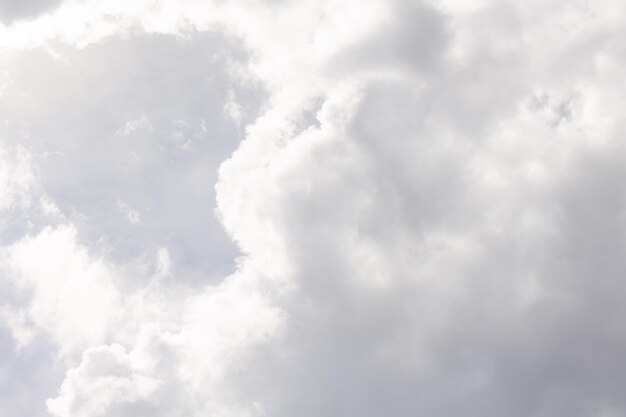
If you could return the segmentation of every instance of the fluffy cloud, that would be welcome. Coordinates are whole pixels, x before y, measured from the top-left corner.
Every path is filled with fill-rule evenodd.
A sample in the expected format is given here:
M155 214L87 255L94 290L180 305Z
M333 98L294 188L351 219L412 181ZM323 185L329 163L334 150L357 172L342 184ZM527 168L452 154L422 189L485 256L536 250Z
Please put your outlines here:
M112 271L108 270L107 266L97 260L90 259L84 248L79 247L76 242L76 232L71 226L61 226L55 229L47 228L36 236L25 238L2 250L0 263L3 276L12 278L6 285L11 285L16 293L30 300L25 311L20 313L22 318L13 328L19 342L27 342L20 337L21 332L28 332L21 326L31 323L36 327L51 333L53 338L59 345L64 353L68 350L85 348L101 340L108 329L109 323L119 312L119 294L111 282Z
M53 14L10 29L5 45L44 44L47 50L21 51L9 85L2 92L6 108L22 105L4 123L11 138L51 137L55 146L29 144L40 159L42 199L76 225L44 227L50 218L32 220L42 230L6 243L2 256L7 285L30 287L30 298L13 297L4 318L18 346L32 343L34 329L45 329L58 346L84 347L82 355L67 353L68 372L57 394L48 394L47 411L57 417L206 415L229 416L358 415L602 416L623 414L621 352L624 348L622 261L623 241L622 132L622 6L616 2L568 3L360 1L336 2L159 2L151 8L106 1L85 18L94 25L72 29L59 24L85 6L66 3ZM215 226L205 227L214 203L223 226L241 251L233 275L223 265L234 257ZM37 86L39 61L57 65L54 86ZM21 122L37 90L46 92L36 106L45 123ZM51 103L67 107L73 123L57 118ZM1 184L7 189L29 189L10 175ZM54 297L64 287L76 289L62 306ZM236 138L246 132L241 143L201 142L216 137ZM197 47L170 39L183 33L195 40ZM24 38L24 27L40 27L39 37ZM193 239L202 224L208 232L203 244ZM207 266L199 259L218 256L220 265ZM10 197L5 207L20 207L20 198ZM120 71L109 63L122 53ZM84 315L80 306L95 305ZM106 25L102 15L116 16ZM220 35L198 35L208 29Z
M123 346L117 344L97 346L86 350L78 367L69 371L58 396L47 401L48 411L55 416L132 415L168 416L183 412L193 415L247 416L256 415L257 403L232 394L238 390L239 378L232 375L246 372L242 365L254 349L265 345L280 332L283 320L282 312L271 304L251 278L239 275L231 277L218 287L212 288L188 298L181 307L179 319L170 332L163 327L167 322L161 317L143 315L132 352L127 353ZM162 311L163 303L172 303L172 297L157 299L160 305L154 305L154 296L160 290L153 288L151 296L144 293L138 299L146 306L152 305Z
M351 94L326 92L328 98L317 115L320 126L297 131L287 113L273 131L267 115L256 123L246 142L223 168L221 208L232 230L255 255L264 250L258 228L245 229L242 224L264 224L263 236L277 237L266 253L280 247L279 256L265 255L288 263L287 275L297 283L295 293L280 302L290 314L289 338L275 350L295 353L288 359L278 356L272 370L274 384L260 384L254 388L267 392L272 415L408 415L584 415L624 409L619 394L609 388L615 374L603 365L619 362L615 347L622 345L622 332L612 324L622 307L612 296L619 289L611 269L619 270L619 227L606 230L602 224L620 224L620 215L609 207L620 207L621 193L603 173L621 153L616 133L602 121L596 100L614 95L604 84L603 69L584 66L555 78L550 52L567 48L572 60L587 52L587 44L575 36L566 43L559 36L545 42L546 23L504 4L467 16L453 16L463 56L452 42L430 61L442 61L441 67L417 67L409 74L388 72L396 57L389 54L351 71L347 84L361 77ZM553 7L551 16L583 24L590 11ZM518 27L478 28L474 25L498 15L518 21ZM264 194L239 213L231 189L249 197L259 188ZM602 37L605 27L598 23L577 33L587 40L595 30ZM256 149L274 146L272 153L258 160ZM591 190L612 189L594 199ZM475 43L480 35L493 42ZM403 12L398 19L415 17ZM367 43L360 54L368 57ZM397 47L388 39L389 51Z
M3 407L18 415L45 415L44 398L55 396L65 369L79 365L81 351L94 345L120 343L131 346L143 325L157 320L163 329L178 328L178 320L172 319L190 292L220 281L234 269L235 248L224 235L215 217L213 188L219 163L239 142L237 127L221 112L229 92L248 99L243 109L254 109L258 104L256 86L229 85L227 74L238 66L231 55L241 53L236 40L226 49L216 35L190 34L188 39L160 36L127 40L115 39L80 51L57 42L30 50L6 50L3 62L2 119L0 185L0 227L2 231L2 328ZM99 69L116 60L119 73ZM11 383L9 377L15 372L29 374ZM137 76L148 68L152 75L148 80ZM196 68L198 55L210 57ZM167 298L159 280L167 281ZM47 68L42 79L41 68Z

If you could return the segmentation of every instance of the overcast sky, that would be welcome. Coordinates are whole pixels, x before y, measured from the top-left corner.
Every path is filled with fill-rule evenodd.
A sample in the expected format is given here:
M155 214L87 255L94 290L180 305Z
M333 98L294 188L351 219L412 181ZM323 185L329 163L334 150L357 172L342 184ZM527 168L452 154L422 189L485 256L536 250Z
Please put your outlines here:
M609 0L0 0L0 416L18 417L626 417L626 1Z

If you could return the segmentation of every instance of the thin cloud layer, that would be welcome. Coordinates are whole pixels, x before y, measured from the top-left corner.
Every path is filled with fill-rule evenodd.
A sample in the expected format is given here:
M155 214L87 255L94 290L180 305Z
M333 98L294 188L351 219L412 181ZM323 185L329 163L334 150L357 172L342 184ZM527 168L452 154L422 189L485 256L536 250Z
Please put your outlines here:
M44 13L51 11L60 4L60 0L6 0L0 4L0 21L5 25L10 25L16 21L33 19Z
M124 416L463 416L622 416L626 411L621 389L625 383L620 363L624 342L622 295L623 207L622 82L624 7L618 2L531 3L499 2L341 0L314 2L156 2L129 6L116 1L63 3L52 13L5 29L2 96L2 157L9 169L0 170L2 232L0 262L3 310L1 340L11 342L1 369L11 369L16 383L1 385L8 394L0 400L16 415L69 417ZM45 375L28 396L22 388L35 375ZM86 12L81 26L69 17ZM29 399L29 405L18 405L11 397Z

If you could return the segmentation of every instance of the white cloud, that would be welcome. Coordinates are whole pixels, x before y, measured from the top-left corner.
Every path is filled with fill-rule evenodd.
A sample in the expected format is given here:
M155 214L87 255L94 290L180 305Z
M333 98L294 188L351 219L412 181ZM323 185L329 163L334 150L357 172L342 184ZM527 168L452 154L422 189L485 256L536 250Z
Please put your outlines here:
M146 115L142 115L140 118L129 121L125 123L124 128L119 129L116 134L118 136L127 136L131 135L136 132L144 130L152 130L154 129L149 119Z
M155 412L154 408L148 407L147 411L143 405L153 396L158 394L160 382L135 369L131 359L120 345L90 347L83 355L82 361L79 367L68 372L68 376L61 388L62 396L54 400L48 400L47 405L52 415L63 417L85 417L97 415L106 415L112 413L133 412L137 415L151 415L147 412Z
M29 321L26 313L22 310L15 310L5 306L1 313L2 318L6 323L10 331L14 341L15 349L19 351L30 344L33 340L34 336L33 326L28 323Z
M0 213L6 215L6 212L12 210L27 209L31 202L32 194L37 185L35 169L30 153L24 147L19 147L13 152L0 148L0 191Z
M136 210L135 210L126 203L118 199L117 204L118 210L122 213L127 217L128 221L134 224L137 224L141 222L140 217L140 212Z
M157 276L162 277L170 275L171 273L172 264L171 257L167 248L160 248L157 253Z
M237 397L229 398L237 386L230 373L243 371L242 367L251 351L269 342L278 335L283 319L281 312L268 304L269 300L261 295L254 281L244 276L233 276L218 287L208 289L203 293L190 297L184 305L178 330L171 332L160 329L163 321L150 324L144 320L134 348L127 354L121 345L101 346L86 350L79 366L69 371L57 397L47 401L48 409L53 416L134 415L167 416L184 411L191 416L211 415L240 416L257 415L254 402L244 403Z
M114 273L102 260L92 259L85 249L76 242L76 230L71 226L60 226L56 228L47 228L35 236L28 236L13 244L0 250L0 265L5 285L27 300L26 304L14 313L10 313L10 317L24 317L32 324L32 329L16 328L15 337L20 339L20 334L37 330L51 335L63 354L68 354L87 347L104 339L112 323L120 312L120 296L113 283Z
M228 100L224 106L223 110L225 114L229 116L233 120L239 129L241 124L243 116L243 111L242 107L238 102L235 94L233 90L231 89L228 94Z
M47 410L56 417L205 415L228 416L410 415L551 416L617 415L626 408L622 395L623 307L623 115L623 5L618 2L461 2L341 1L311 2L271 1L219 2L65 2L53 13L3 29L11 82L3 89L9 137L52 137L32 151L42 156L40 185L49 200L43 210L77 226L45 226L35 215L31 234L7 242L2 251L2 269L15 292L2 314L20 349L36 342L35 330L47 332L68 356L69 371L57 394L51 394ZM10 210L25 210L33 176L25 182L7 172L0 180ZM223 264L233 258L213 225L200 220L210 216L215 202L221 222L242 253L232 275ZM20 48L59 40L60 61ZM214 175L217 165L229 154L240 132L225 115L242 125L246 138ZM205 268L204 260L222 254L222 267ZM111 248L101 260L93 256L102 241ZM38 69L43 61L53 82L42 82ZM58 117L57 107L68 109L68 121ZM32 115L24 135L23 114ZM219 34L202 38L205 29Z

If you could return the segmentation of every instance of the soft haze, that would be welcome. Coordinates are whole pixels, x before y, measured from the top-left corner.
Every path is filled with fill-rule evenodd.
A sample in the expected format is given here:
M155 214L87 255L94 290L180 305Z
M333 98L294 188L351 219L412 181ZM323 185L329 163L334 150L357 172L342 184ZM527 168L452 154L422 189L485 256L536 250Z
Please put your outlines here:
M626 302L626 115L626 3L615 0L534 1L493 0L0 0L0 415L18 417L626 417Z

